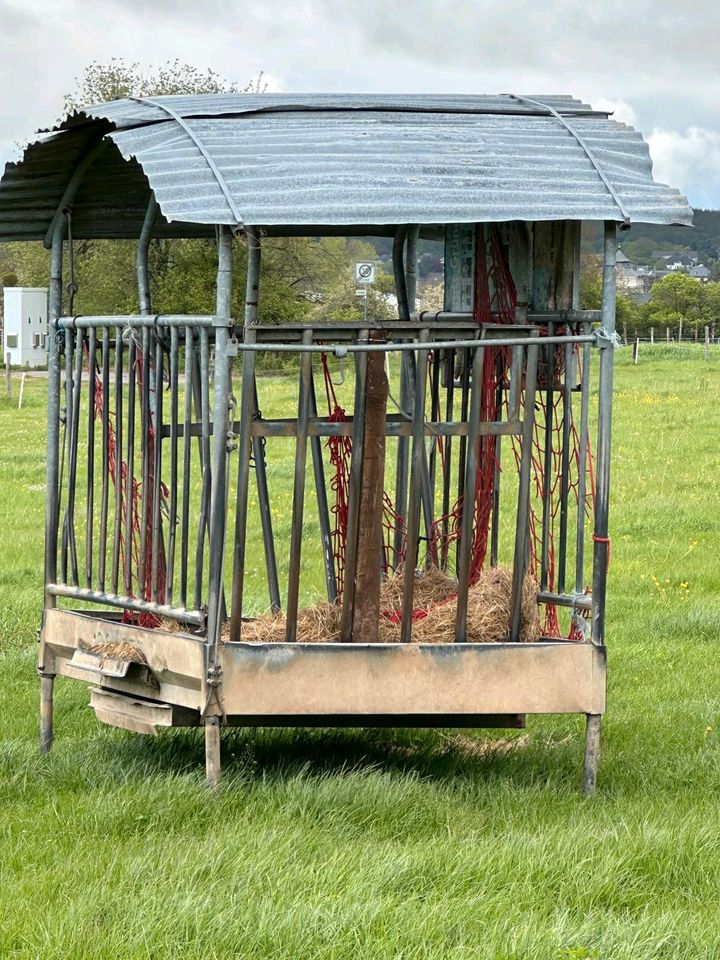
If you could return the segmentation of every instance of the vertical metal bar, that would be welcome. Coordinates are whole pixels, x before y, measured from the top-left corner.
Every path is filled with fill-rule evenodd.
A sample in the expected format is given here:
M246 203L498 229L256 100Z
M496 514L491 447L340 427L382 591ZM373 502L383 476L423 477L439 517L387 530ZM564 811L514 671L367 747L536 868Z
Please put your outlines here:
M209 352L209 339L207 329L201 328L199 332L200 355L199 362L199 382L201 433L200 441L202 480L201 500L196 549L194 600L194 606L198 609L202 605L204 570L204 551L209 517L212 473L210 458Z
M583 793L587 796L594 794L596 789L597 772L600 758L601 736L601 714L587 714L586 719L583 774Z
M120 564L122 529L123 477L122 469L123 461L123 337L122 328L118 327L116 331L115 348L115 463L114 486L115 495L114 502L114 526L111 575L112 592L116 595L119 591ZM130 545L126 541L125 549L129 551Z
M53 743L53 697L54 675L48 675L41 673L40 678L40 752L46 755L50 750Z
M582 593L584 588L584 552L585 530L587 487L587 459L589 428L590 362L591 354L591 343L584 343L582 355L580 428L578 465L578 508L576 538L576 558L575 593ZM584 336L591 333L591 323L585 320L582 326Z
M571 433L572 415L572 387L574 379L574 370L575 348L573 344L567 343L564 350L564 375L561 466L560 511L558 559L557 593L565 593L568 520L568 507Z
M57 563L59 516L60 434L60 359L57 321L62 312L62 276L63 240L66 222L62 217L52 239L49 304L48 371L48 426L46 455L47 461L45 537L45 584L57 582ZM56 598L45 592L45 609L52 608L56 603Z
M255 381L255 351L243 351L242 380L238 445L238 475L236 501L236 515L230 626L230 639L236 643L241 637L245 566L250 458L252 445L251 428L253 414ZM247 240L247 270L244 321L244 343L255 343L255 328L258 317L258 303L261 261L261 241L255 230L249 227L246 232Z
M480 344L475 351L472 364L472 388L470 406L465 480L464 484L465 498L463 506L458 557L458 585L456 611L455 642L460 643L467 641L467 613L472 551L473 527L475 512L475 496L470 494L475 491L480 441L479 436L482 401L483 371L485 348Z
M151 597L156 602L164 602L165 597L160 595L160 572L162 524L161 509L162 504L161 493L162 449L163 353L161 338L157 329L155 335L155 360L152 421L153 419L152 485L151 554Z
M357 353L355 357L355 383L352 430L352 453L348 486L349 494L342 607L340 636L343 642L350 642L352 638L353 613L355 598L355 581L357 562L357 549L359 518L359 502L362 474L362 457L364 438L365 406L365 384L367 372L367 353ZM369 331L365 329L360 331L359 337L362 342L367 339Z
M187 607L190 508L191 462L192 442L191 431L193 398L194 352L193 327L186 324L185 329L184 401L183 444L183 471L181 517L180 574L180 603L182 607Z
M433 353L430 392L430 420L433 421L439 418L439 394L440 362L440 352L436 349ZM434 507L435 499L435 485L438 438L434 436L431 439L431 446L429 460L429 482L430 486L431 502Z
M308 423L310 406L312 359L310 352L304 352L301 356L301 363L297 423L297 432L293 495L286 620L286 642L296 641L299 595L301 555L303 535L303 522L307 453ZM312 344L312 329L303 332L303 344Z
M321 540L327 595L329 602L333 603L337 602L337 587L332 542L332 536L322 451L322 442L320 436L311 436L311 447ZM317 403L314 379L311 372L310 393L310 417L317 417Z
M165 603L172 605L175 564L176 535L178 520L178 456L179 376L178 372L179 348L178 327L172 326L170 330L170 462L169 490L170 494L168 528L168 536Z
M74 516L76 495L80 408L84 335L80 329L77 333L78 340L75 346L74 361L70 391L71 400L68 412L69 423L68 460L68 499L65 517L67 544L73 584L79 586L79 578Z
M69 464L71 452L72 438L73 383L74 332L70 327L66 327L64 334L65 374L64 388L65 392L65 450L63 456ZM62 527L61 564L61 577L63 583L68 583L68 528L67 507L66 505ZM58 506L60 502L60 490L58 496Z
M407 508L409 467L409 437L399 437L397 445L397 462L394 511L398 519L393 539L394 567L398 567L403 547L403 524ZM396 297L398 301L398 318L402 321L409 321L410 309L406 276L404 265L404 251L408 228L400 225L396 230L393 242L392 256ZM414 372L411 353L402 351L400 361L399 405L403 416L412 416L412 399L414 391ZM417 243L415 237L412 241L408 238L408 248Z
M228 227L220 227L218 234L218 263L216 308L214 392L212 489L210 503L208 622L208 642L213 652L209 662L212 669L216 664L221 631L224 589L223 582L227 517L227 474L228 442L231 388L231 360L229 352L232 282L232 237Z
M553 522L552 513L553 454L554 404L554 383L555 345L546 345L545 350L546 359L545 372L547 379L545 393L545 424L542 505L541 564L540 579L540 588L543 592L548 588L550 535ZM548 324L548 336L554 336L554 324L551 320Z
M464 348L459 354L462 366L461 371L461 409L460 416L461 422L467 422L468 418L469 393L470 389L470 356L468 348ZM465 486L467 448L468 440L467 436L461 436L459 442L458 473L458 491L457 500L460 511L460 523L462 520ZM458 539L456 550L456 567L459 562L460 543Z
M151 337L150 327L143 327L142 334L141 420L141 508L138 589L139 596L144 599L150 599L146 596L147 568L148 529L150 514L151 499L150 480L150 371Z
M110 328L104 327L102 331L102 374L101 378L102 386L102 411L101 418L102 440L102 455L100 522L99 540L98 575L99 588L101 592L105 592L109 490L109 424L110 398Z
M447 569L449 549L448 537L449 533L450 489L452 478L452 436L448 435L444 440L443 481L442 502L442 539L440 565L443 570ZM447 374L446 413L445 418L448 423L452 422L454 410L454 372L455 350L448 350L445 359Z
M525 395L519 476L511 604L512 613L510 635L510 642L519 642L522 612L522 593L527 564L529 528L531 467L534 430L535 399L537 379L538 347L530 344L527 348L527 356L525 386Z
M414 587L415 571L417 565L421 502L417 495L409 498L406 549L404 566L401 641L406 643L411 641L414 597ZM425 399L427 380L427 363L422 351L418 351L416 367L412 455L410 486L413 491L419 490L423 471L425 470L424 455L425 451L424 428ZM430 334L425 328L419 334L421 342L425 342Z
M300 563L303 532L304 493L305 489L308 424L308 420L311 407L312 385L311 355L304 352L301 356L301 367L298 408L292 518L287 609L287 639L290 643L295 640L299 590ZM303 336L303 343L312 344L312 330L306 330Z
M608 536L613 375L614 371L613 338L615 331L616 261L617 242L615 222L607 221L605 225L602 292L602 325L608 336L601 346L600 355L596 472L596 486L593 571L592 640L598 645L605 645L605 609L607 572L610 546Z
M270 604L272 613L279 613L281 609L280 593L270 504L265 455L265 442L263 437L253 437L252 447L258 493L258 498L267 575ZM259 408L257 386L257 381L253 369L253 417L257 415Z
M134 334L131 332L128 350L127 436L126 474L125 491L125 512L124 569L123 574L125 596L133 596L133 551L135 531L135 451L137 352Z
M96 363L96 329L92 326L88 332L88 405L87 450L86 501L85 554L85 580L87 588L92 588L93 570L94 501L95 429Z
M153 194L151 194L136 250L136 271L138 287L138 294L140 313L145 315L150 314L152 310L151 301L150 282L148 256L152 232L158 209L158 205Z
M500 433L495 438L494 448L493 495L490 537L490 567L496 567L498 562L500 519L500 506L501 460L502 450ZM503 357L503 350L501 349L496 352L496 382L495 405L497 419L501 419L502 413L504 364ZM518 351L511 348L513 354Z

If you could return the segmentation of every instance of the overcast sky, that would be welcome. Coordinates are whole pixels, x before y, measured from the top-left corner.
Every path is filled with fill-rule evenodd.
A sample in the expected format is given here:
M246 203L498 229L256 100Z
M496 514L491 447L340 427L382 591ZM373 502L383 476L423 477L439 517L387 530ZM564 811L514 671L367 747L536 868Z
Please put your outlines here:
M415 0L405 3L389 0L256 0L25 0L0 0L0 162L16 156L15 143L59 118L63 96L91 61L120 57L151 67L176 58L202 68L212 67L227 78L243 84L263 69L272 90L291 91L514 93L570 93L602 108L615 108L617 118L637 126L649 140L657 178L683 190L695 206L720 208L720 79L716 4L701 0L691 4L661 0L607 1L593 5L572 0L537 3L489 0Z

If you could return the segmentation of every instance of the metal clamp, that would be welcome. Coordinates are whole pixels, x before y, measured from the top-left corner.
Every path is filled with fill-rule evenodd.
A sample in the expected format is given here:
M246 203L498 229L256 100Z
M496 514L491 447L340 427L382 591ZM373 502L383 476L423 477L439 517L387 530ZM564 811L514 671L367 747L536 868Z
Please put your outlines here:
M596 345L601 349L605 349L609 346L615 348L619 347L622 344L619 336L616 331L609 332L606 327L601 327L595 330Z

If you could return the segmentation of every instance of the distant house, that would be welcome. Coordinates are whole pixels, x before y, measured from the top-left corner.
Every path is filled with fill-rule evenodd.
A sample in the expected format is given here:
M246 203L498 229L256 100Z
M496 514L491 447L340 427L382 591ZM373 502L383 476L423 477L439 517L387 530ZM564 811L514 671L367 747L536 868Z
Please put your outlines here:
M638 274L638 269L634 266L626 255L619 249L616 255L616 275L618 287L622 288L628 291L642 289L643 283Z
M704 264L699 264L690 268L689 274L690 276L703 282L708 282L710 278L710 271Z
M689 270L696 262L697 258L684 254L673 254L666 258L665 257L668 269L672 271L683 270Z

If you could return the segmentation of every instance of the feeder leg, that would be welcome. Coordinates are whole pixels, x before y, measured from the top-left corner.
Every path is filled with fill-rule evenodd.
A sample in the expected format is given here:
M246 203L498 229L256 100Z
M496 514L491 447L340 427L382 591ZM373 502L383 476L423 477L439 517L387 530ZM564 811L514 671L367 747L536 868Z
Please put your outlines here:
M50 750L53 743L53 699L54 675L40 675L40 752L46 755Z
M597 771L600 755L601 714L587 714L586 721L583 780L583 793L588 796L594 794L596 787Z
M221 746L220 723L220 718L216 716L205 717L205 743L206 765L206 778L208 785L213 788L218 788L221 780L221 759L220 750Z

